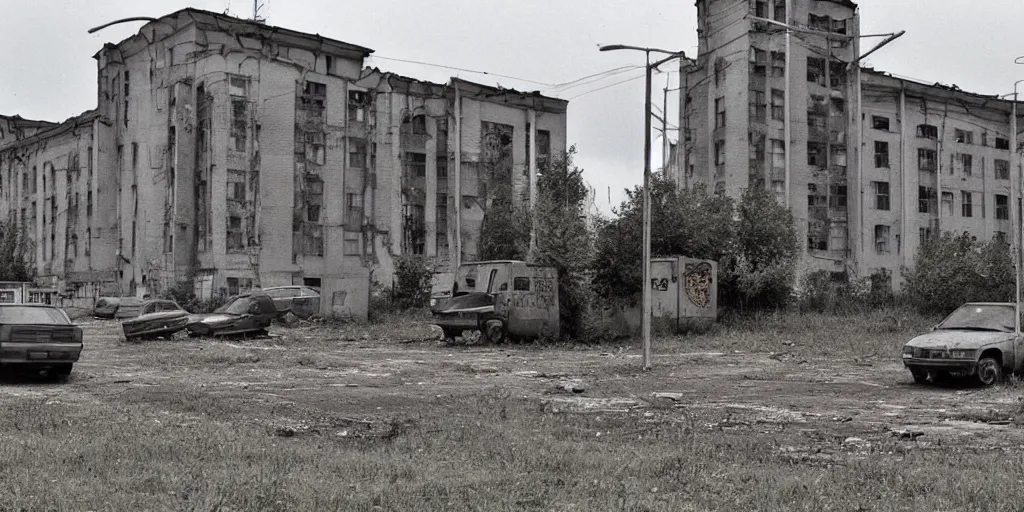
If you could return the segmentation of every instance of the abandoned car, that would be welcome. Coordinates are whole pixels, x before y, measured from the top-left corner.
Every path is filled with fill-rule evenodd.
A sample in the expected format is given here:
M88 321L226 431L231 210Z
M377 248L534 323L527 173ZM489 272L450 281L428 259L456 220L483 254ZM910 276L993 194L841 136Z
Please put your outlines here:
M290 312L299 318L305 319L319 312L321 298L319 290L312 287L297 285L284 286L265 288L262 291L271 297L280 315Z
M522 261L485 261L464 264L459 267L452 288L451 298L439 298L432 307L433 323L441 328L446 339L454 339L467 330L479 330L485 340L494 343L501 343L509 339L519 341L547 336L558 337L559 319L557 276L555 268L529 265Z
M144 301L138 309L139 315L122 321L122 329L126 339L151 339L161 337L168 337L185 328L189 318L189 313L185 311L175 302L171 300L156 299Z
M934 327L932 331L914 338L903 347L902 360L917 383L936 382L951 376L974 376L983 386L997 384L1007 372L1014 373L1020 371L1024 352L1020 339L1016 334L1016 311L1014 303L967 303L956 310Z
M266 334L267 329L278 314L272 298L265 293L255 292L254 293L230 297L224 305L209 314L189 315L186 327L192 336L220 336L246 334Z
M71 373L74 363L78 361L83 347L83 333L80 327L73 325L67 314L63 310L53 306L32 304L1 304L0 309L0 363L5 371L46 371L49 375L59 378L65 378Z
M141 305L141 300L134 297L102 297L96 300L94 308L94 316L101 318L129 318L137 315L137 306ZM121 312L122 305L126 307ZM133 309L136 311L134 314Z

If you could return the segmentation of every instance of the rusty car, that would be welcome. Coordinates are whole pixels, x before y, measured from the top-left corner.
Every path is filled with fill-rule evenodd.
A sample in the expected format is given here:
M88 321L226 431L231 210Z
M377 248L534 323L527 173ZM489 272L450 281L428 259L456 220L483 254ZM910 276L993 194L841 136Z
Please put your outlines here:
M114 297L99 297L95 303L93 312L95 317L111 319L116 318L129 318L137 315L137 307L142 304L142 300L135 297ZM124 310L122 312L122 306L124 306Z
M138 309L138 316L123 320L121 325L126 340L143 339L153 339L161 337L169 337L185 328L189 319L189 314L174 301L165 299L151 299L143 302Z
M225 304L208 314L189 315L186 327L192 336L222 336L246 334L266 335L269 327L278 314L272 298L267 294L257 291L252 293L234 296L230 297Z
M5 371L45 371L51 376L61 379L69 376L83 349L83 333L81 328L73 324L67 314L61 309L53 306L36 304L0 304L0 367Z
M432 307L433 323L441 328L446 339L453 340L467 331L480 331L484 339L492 343L502 343L507 340L519 341L539 338L543 336L557 337L559 333L559 318L557 272L554 268L532 265L516 260L470 262L460 266L456 273L450 297L437 299Z
M920 383L937 382L950 377L974 376L982 385L989 386L1000 382L1006 374L1019 373L1024 359L1024 351L1018 331L1016 308L1015 303L994 303L979 302L965 304L953 312L929 332L914 338L903 346L902 357L904 366L910 371L915 382Z
M305 319L319 313L321 298L320 291L315 287L297 285L283 286L263 288L262 291L271 297L280 316L290 312L299 318Z

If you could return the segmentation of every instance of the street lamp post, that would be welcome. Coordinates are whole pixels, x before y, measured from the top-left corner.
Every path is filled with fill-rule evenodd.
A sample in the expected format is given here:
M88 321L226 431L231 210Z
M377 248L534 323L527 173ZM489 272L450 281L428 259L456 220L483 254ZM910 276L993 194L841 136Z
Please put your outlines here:
M1018 173L1019 190L1018 197L1020 204L1024 205L1024 173L1021 172L1018 148L1017 120L1018 86L1024 80L1019 80L1014 83L1013 101L1011 110L1010 157L1011 174ZM1015 333L1019 338L1021 331L1021 308L1022 264L1024 264L1024 219L1024 215L1018 215L1017 237L1018 239L1016 259L1016 287L1015 306L1016 310L1015 327ZM1015 64L1024 64L1024 56L1015 58Z
M651 265L651 206L650 192L651 170L651 130L652 100L651 96L652 78L652 70L664 63L677 58L686 58L684 52L623 45L608 45L600 47L600 51L630 50L644 51L646 60L644 163L643 198L643 232L642 311L643 365L645 370L651 369L651 324L652 308L650 275ZM652 63L650 55L653 52L668 54L665 58Z

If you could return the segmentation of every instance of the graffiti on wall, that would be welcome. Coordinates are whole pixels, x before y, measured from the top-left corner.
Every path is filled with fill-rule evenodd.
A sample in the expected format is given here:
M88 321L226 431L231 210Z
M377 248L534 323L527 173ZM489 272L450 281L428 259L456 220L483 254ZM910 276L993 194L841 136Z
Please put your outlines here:
M685 279L684 284L684 288L688 298L696 306L700 308L705 309L711 305L712 293L711 287L713 282L712 267L710 263L706 262L686 263L684 275Z

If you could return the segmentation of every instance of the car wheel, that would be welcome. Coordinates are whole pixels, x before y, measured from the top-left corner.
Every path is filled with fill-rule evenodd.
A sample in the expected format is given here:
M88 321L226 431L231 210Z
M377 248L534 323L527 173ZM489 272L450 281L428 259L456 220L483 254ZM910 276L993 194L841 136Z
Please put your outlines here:
M55 380L60 381L65 381L69 377L71 373L73 368L73 364L59 364L61 365L56 365L50 370L50 374Z
M911 367L910 371L916 384L928 384L928 374L927 370L919 368L915 368Z
M977 369L977 379L982 385L989 386L996 384L1002 380L1002 369L998 361L990 357L985 357L979 361Z
M504 324L499 320L487 320L484 326L483 335L487 341L494 344L501 344L505 342L507 337L505 331Z
M443 336L446 341L455 341L457 337L463 333L459 330L451 329L443 329Z

